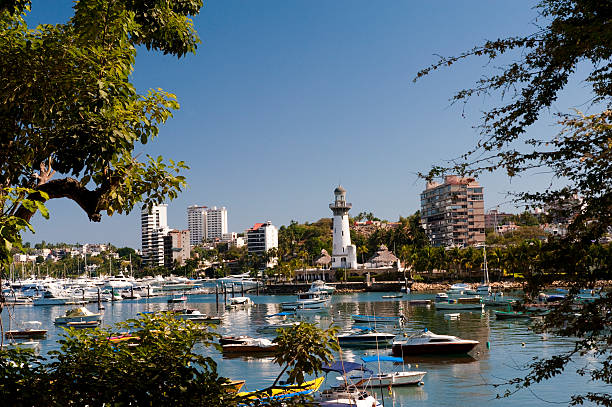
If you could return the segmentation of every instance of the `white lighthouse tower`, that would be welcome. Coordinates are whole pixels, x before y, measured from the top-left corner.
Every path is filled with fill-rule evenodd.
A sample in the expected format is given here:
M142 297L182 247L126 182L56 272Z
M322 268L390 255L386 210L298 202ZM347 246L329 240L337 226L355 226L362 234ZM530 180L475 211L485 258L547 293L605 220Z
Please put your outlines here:
M334 191L335 201L329 206L332 211L334 216L333 221L333 244L331 268L345 268L352 269L357 268L357 259L356 246L351 244L348 215L348 213L352 206L351 204L346 202L346 191L342 186L338 186Z

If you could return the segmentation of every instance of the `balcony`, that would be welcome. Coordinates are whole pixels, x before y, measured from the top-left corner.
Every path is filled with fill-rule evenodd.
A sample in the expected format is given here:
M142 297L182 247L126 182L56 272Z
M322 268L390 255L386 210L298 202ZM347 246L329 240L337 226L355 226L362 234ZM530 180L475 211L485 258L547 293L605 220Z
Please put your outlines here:
M329 204L329 208L332 209L351 209L352 207L352 203L342 202L336 201L336 202Z

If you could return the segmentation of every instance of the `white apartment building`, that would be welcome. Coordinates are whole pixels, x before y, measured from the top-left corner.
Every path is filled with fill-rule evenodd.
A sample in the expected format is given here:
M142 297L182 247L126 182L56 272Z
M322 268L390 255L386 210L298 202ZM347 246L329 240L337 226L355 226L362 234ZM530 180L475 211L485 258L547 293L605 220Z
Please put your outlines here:
M188 228L190 235L190 245L196 245L200 244L206 239L207 227L207 207L205 206L192 205L187 208L187 212Z
M209 208L205 206L192 205L188 207L187 211L188 219L188 227L190 234L190 241L191 245L196 245L208 240L222 240L224 235L228 233L227 218L227 210L224 206L219 208L215 206Z
M265 223L256 223L252 228L245 230L245 235L247 242L247 248L249 253L264 253L273 248L278 248L278 229L268 221Z
M206 215L207 219L206 232L206 240L218 239L222 239L223 235L228 232L227 221L227 209L224 207L217 208L216 206L207 209Z
M152 207L150 211L144 206L141 213L141 227L142 249L142 261L145 266L164 266L164 238L170 230L167 223L167 204L160 204Z

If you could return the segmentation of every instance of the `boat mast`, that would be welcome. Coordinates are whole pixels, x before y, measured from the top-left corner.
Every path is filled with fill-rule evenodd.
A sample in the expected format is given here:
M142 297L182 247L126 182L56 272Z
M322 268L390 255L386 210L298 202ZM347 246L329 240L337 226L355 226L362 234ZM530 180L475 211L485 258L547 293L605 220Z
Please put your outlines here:
M483 244L483 256L484 268L483 267L484 274L484 284L489 284L488 266L487 262L486 251L486 244Z

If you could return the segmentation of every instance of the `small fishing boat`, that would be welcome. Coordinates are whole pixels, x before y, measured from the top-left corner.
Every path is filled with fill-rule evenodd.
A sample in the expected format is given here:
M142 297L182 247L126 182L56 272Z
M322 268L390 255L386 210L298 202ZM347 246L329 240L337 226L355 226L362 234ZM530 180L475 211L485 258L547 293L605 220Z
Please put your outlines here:
M447 320L455 320L459 319L460 315L460 313L446 313L448 314L444 314L444 319Z
M300 384L290 385L280 385L276 386L271 389L258 390L249 392L244 392L238 393L238 396L252 401L258 405L265 405L266 401L270 401L287 400L294 397L309 395L319 390L325 378L321 377Z
M169 304L181 303L185 303L187 301L187 297L184 295L180 296L174 296L168 299L167 302Z
M384 387L408 385L416 385L421 384L426 372L422 371L406 371L404 367L402 371L396 371L384 373L373 373L371 369L362 369L363 375L358 375L350 376L351 381L357 380L355 386L376 387ZM374 356L365 356L361 358L366 367L368 362L376 362L374 363L387 362L400 363L404 366L404 360L400 357L372 355ZM343 381L345 377L337 377L336 380Z
M363 326L354 326L355 331L337 335L338 342L340 346L364 346L375 345L382 346L390 343L396 335L388 333L378 332L374 328Z
M129 333L125 333L117 336L109 337L108 340L112 343L117 343L131 341L139 340L139 337L133 335Z
M443 292L439 292L441 293L437 293L435 297L435 302L447 302L449 298L448 294Z
M322 292L306 292L304 293L298 293L296 301L289 302L285 302L281 303L281 309L284 310L311 309L319 309L327 307L329 305L331 298L328 293Z
M241 343L237 343L222 345L222 350L223 354L237 354L242 355L265 354L270 354L277 350L277 345L268 339L264 338L249 338Z
M470 286L468 284L464 283L458 283L451 285L451 286L447 292L449 294L463 294L468 290L470 290Z
M214 317L203 314L197 309L184 309L180 310L177 310L173 317L184 320L188 320L192 322L201 323L206 323L219 324L222 320L218 317Z
M219 341L220 345L235 344L241 344L253 338L245 335L241 335L239 336L224 336L219 339Z
M403 294L398 294L400 295L383 295L382 298L389 299L399 298L403 298Z
M44 329L39 329L42 324L40 321L26 321L21 324L23 328L14 330L9 330L5 332L5 338L9 339L13 338L17 339L18 338L41 338L45 337L48 331Z
M95 322L96 326L102 318L102 313L94 313L90 311L84 307L80 307L67 310L64 316L56 317L54 323L58 325L68 324L72 322Z
M394 317L385 316L365 315L353 314L355 315L351 315L352 319L356 322L363 323L386 324L400 324L406 319L402 313L398 316Z
M228 393L238 393L245 383L245 380L230 380L228 383L224 383L222 386L226 389Z
M495 315L496 319L500 320L517 319L527 319L531 318L531 315L527 313L519 311L495 311Z
M317 280L312 283L312 284L308 292L319 293L323 292L330 295L335 291L335 287L327 284L323 281L321 280Z
M234 297L229 299L229 302L226 307L229 308L234 308L244 306L250 306L253 304L252 300L248 297Z
M467 340L459 338L455 336L445 335L438 335L426 329L425 330L410 337L406 340L394 342L392 346L392 355L402 357L408 355L439 354L460 354L467 353L473 349L480 342L473 340Z
M41 348L40 342L36 341L25 341L21 342L12 342L3 345L3 348L9 348L25 350L30 350L36 353L37 355L40 350L40 346Z

